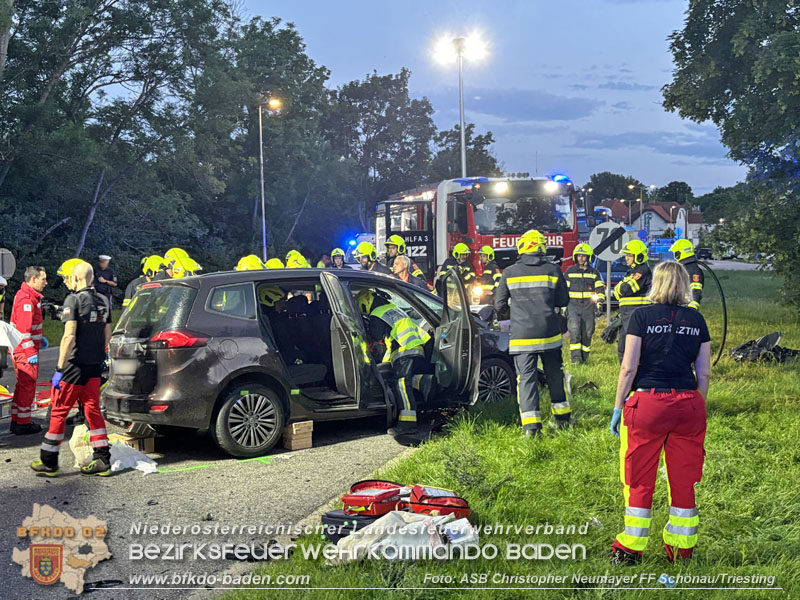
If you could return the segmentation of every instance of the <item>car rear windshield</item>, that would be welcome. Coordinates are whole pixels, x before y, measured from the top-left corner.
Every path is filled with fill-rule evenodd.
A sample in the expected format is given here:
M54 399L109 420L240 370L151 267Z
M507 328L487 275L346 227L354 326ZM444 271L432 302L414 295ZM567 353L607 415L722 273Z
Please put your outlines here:
M198 291L193 288L181 285L168 285L170 286L149 287L139 290L123 315L114 332L132 338L149 338L162 331L180 328L185 325L193 302Z

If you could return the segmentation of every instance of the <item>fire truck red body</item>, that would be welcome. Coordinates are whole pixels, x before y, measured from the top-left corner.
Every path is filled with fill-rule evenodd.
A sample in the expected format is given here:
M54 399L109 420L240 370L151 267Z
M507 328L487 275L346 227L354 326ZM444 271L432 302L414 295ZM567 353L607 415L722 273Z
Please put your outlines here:
M578 207L573 184L564 175L548 178L527 178L523 179L474 177L448 180L395 194L376 206L376 244L380 253L388 236L396 234L405 238L408 254L432 281L438 267L449 255L455 244L463 242L471 249L471 259L477 273L481 272L477 251L484 245L494 248L498 264L503 269L517 260L516 244L521 234L530 229L540 230L547 238L547 253L565 269L572 264L572 253L579 237L577 213Z

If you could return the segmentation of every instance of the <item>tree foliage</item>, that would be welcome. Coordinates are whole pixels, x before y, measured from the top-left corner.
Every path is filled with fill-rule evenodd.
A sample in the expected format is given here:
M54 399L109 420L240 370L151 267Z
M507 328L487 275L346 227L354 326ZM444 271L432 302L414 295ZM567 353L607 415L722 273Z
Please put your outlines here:
M451 129L438 132L434 138L436 152L433 158L430 170L430 180L437 181L461 177L461 155L460 126L456 125ZM475 125L468 122L465 126L465 142L467 169L467 176L477 176L498 177L502 175L502 170L500 165L490 149L495 140L491 132L485 134L475 135Z
M660 202L674 202L680 204L691 204L694 198L691 186L685 182L681 181L672 181L665 186L658 188L655 192L656 199Z
M596 202L612 199L629 199L638 198L640 194L640 189L643 185L639 180L631 176L626 176L605 171L591 175L584 188L592 188L592 196Z
M451 131L437 136L428 99L413 99L408 93L409 70L384 75L373 73L334 90L328 87L329 70L309 57L297 28L278 19L243 19L227 0L0 0L0 211L0 240L16 254L19 266L40 262L52 269L69 256L110 253L124 280L135 276L142 256L184 246L207 270L230 268L242 254L261 253L261 195L259 157L259 113L261 109L267 230L270 255L282 255L292 246L314 256L369 226L376 201L439 176L433 169L457 168L458 159L450 167ZM496 168L489 152L492 134L476 135L469 129L476 167ZM264 106L270 96L283 100L277 112Z
M711 121L718 126L731 157L750 166L749 182L727 189L719 189L699 199L711 218L724 218L724 223L716 228L713 236L717 244L727 244L740 253L754 256L758 253L761 261L770 261L776 271L784 276L784 291L788 300L800 306L800 273L797 268L800 221L795 197L800 187L798 160L800 145L800 36L800 6L793 0L691 0L683 28L670 36L675 68L672 82L664 87L664 107L696 122Z

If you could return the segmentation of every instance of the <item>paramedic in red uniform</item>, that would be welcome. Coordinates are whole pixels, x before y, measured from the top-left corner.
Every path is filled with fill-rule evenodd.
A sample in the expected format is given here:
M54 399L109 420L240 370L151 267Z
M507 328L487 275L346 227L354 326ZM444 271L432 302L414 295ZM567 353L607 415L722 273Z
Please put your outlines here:
M42 343L42 313L41 306L42 292L47 283L46 272L42 266L29 266L24 273L24 281L14 299L10 322L22 335L22 341L13 351L13 363L17 381L14 391L11 409L11 420L10 431L17 435L26 435L40 432L42 428L39 424L31 422L31 412L38 372L39 351Z
M53 398L49 428L41 444L40 459L32 462L31 467L40 476L54 477L58 475L58 458L59 448L64 438L67 415L78 399L82 400L84 413L88 424L89 442L93 449L93 459L88 465L81 467L81 474L104 476L111 475L110 452L105 423L99 406L101 372L111 334L111 312L108 298L96 292L92 286L93 272L91 265L82 261L73 268L70 289L77 290L65 299L61 317L65 327L59 350L59 357L56 370L51 381L55 394Z
M620 468L625 504L624 531L617 536L612 548L612 562L628 566L638 563L647 544L652 515L652 502L660 458L664 457L668 489L669 515L663 534L664 547L670 561L689 558L697 542L699 519L695 499L695 486L702 478L706 424L705 398L708 394L710 362L710 337L703 315L688 307L690 287L689 274L678 262L663 262L655 270L649 297L653 304L635 309L626 332L625 349L619 378L611 431L621 437Z

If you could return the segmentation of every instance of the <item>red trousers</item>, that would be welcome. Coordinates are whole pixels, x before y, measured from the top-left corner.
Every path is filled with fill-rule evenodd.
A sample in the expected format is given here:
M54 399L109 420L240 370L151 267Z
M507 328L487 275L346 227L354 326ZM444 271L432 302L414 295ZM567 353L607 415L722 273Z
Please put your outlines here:
M704 441L706 429L706 412L704 399L697 390L675 393L635 392L627 401L623 410L621 427L620 470L625 500L625 531L617 536L614 547L642 553L647 543L652 512L652 503L660 457L664 456L669 492L669 518L663 533L664 544L690 553L696 544L699 519L695 501L694 485L701 480L704 458Z
M107 460L109 456L109 446L104 418L101 413L99 401L100 395L100 378L90 378L85 386L61 382L59 391L55 389L51 403L51 413L49 427L41 446L41 461L49 466L57 466L59 447L64 439L67 415L78 399L82 400L84 413L89 427L89 442L94 450L94 458L103 458Z
M23 425L27 424L31 422L31 410L36 391L36 383L38 376L38 364L32 364L28 363L26 358L21 351L13 353L13 364L17 380L13 395L11 410L11 421Z

